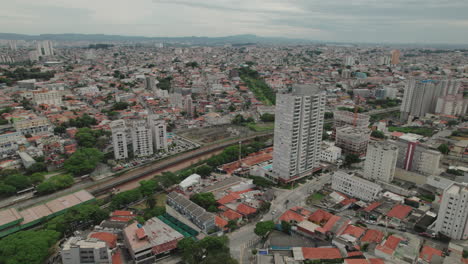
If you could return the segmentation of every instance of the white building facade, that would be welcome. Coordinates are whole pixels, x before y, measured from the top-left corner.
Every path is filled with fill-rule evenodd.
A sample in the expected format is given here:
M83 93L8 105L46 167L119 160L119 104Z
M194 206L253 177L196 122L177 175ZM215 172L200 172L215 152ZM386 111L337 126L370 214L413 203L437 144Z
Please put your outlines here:
M110 251L107 246L106 242L100 241L96 239L84 239L77 237L70 237L64 244L61 250L61 256L63 264L80 264L85 263L104 264L108 264L112 263Z
M138 121L133 121L131 129L132 141L134 155L137 157L149 156L153 154L153 140L152 136L151 129L145 120L136 120Z
M320 158L323 125L326 97L325 93L321 91L317 87L309 85L295 85L291 94L277 94L276 100L274 149L273 158L273 168L272 177L281 181L286 182L300 178L309 175L317 165L317 163Z
M117 160L124 159L128 158L128 152L127 133L127 129L124 120L114 120L116 121L112 121L110 125L112 133L112 140L114 151L114 158Z
M343 171L336 171L332 177L332 189L350 196L366 201L371 201L377 199L382 189L380 185L365 179L352 174L349 174Z
M386 182L391 182L394 177L396 165L398 157L398 148L391 144L384 142L372 142L368 144L368 145L365 163L364 168L364 177L368 179L380 180Z
M460 239L464 240L468 238L468 187L466 183L462 184L454 183L444 190L443 196L435 226L435 231L436 231L448 236L453 239Z

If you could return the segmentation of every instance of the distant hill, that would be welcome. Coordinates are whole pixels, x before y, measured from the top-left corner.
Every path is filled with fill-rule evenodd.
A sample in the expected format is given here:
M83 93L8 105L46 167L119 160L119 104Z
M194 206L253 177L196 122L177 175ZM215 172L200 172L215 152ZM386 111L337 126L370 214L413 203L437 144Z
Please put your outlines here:
M193 45L202 44L218 45L227 44L309 44L313 42L309 40L276 37L264 37L253 35L239 35L220 37L205 37L201 36L179 37L154 37L132 36L111 35L99 34L51 34L29 35L9 33L0 33L0 39L21 40L43 40L66 41L78 41L101 42L143 42L147 41L164 42L171 42L191 44Z

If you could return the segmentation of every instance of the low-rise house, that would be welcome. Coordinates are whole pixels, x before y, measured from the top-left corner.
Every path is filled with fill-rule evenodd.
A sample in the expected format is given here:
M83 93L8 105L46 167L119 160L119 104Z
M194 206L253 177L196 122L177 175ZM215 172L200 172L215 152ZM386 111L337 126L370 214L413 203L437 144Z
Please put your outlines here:
M215 216L211 213L207 212L205 209L194 203L182 195L176 192L172 192L167 195L166 203L192 222L198 227L206 233L210 232L216 228L215 221Z

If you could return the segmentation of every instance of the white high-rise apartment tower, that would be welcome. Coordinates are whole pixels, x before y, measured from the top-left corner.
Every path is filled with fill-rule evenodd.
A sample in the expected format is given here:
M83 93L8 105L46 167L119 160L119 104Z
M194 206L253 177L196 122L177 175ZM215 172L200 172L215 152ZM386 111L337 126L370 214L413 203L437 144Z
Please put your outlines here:
M147 120L137 120L133 121L131 130L133 151L136 157L141 157L148 156L153 154L153 146L151 129L146 121Z
M428 113L435 113L438 98L442 96L453 95L457 94L459 92L461 83L459 80L422 80L410 79L405 90L400 111L401 111L401 120L405 121L410 117L423 117Z
M444 191L435 226L435 231L439 232L453 239L463 240L468 239L468 185L465 183L462 184L458 183L454 183L444 190Z
M152 115L148 116L149 125L151 129L153 140L152 138L154 150L160 150L162 149L167 151L167 137L166 130L167 130L165 121L158 118L159 117L155 115Z
M390 144L387 142L372 142L368 144L363 176L368 179L372 179L379 180L386 182L391 182L393 179L395 171L398 155L398 148L394 145Z
M273 165L272 176L283 182L293 181L311 174L316 166L320 156L326 96L324 92L320 91L318 87L310 85L295 85L291 94L277 94L276 103L275 119Z
M112 121L110 125L112 133L112 140L114 151L114 158L117 160L124 159L128 158L127 136L127 129L124 120L114 120L116 121Z
M45 40L47 41L38 41L36 45L39 56L53 56L54 54L53 44L51 41Z

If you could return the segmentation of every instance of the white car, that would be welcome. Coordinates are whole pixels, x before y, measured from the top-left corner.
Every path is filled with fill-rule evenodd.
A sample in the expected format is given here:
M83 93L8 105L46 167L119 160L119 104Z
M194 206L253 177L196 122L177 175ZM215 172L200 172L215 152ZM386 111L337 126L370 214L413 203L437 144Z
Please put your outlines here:
M273 215L275 215L277 211L275 210L274 210L270 213Z

